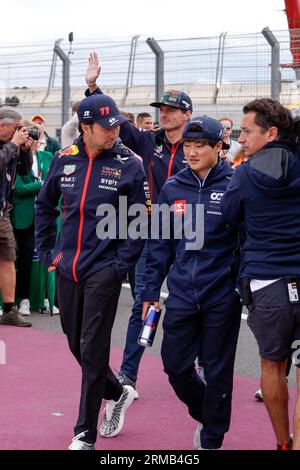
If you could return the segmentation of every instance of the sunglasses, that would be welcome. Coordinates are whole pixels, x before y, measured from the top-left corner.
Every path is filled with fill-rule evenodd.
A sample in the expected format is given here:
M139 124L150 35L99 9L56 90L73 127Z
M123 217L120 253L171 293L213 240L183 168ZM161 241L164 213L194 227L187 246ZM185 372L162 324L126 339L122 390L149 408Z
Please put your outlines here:
M227 126L223 125L222 127L224 128L222 129L231 130L231 126Z

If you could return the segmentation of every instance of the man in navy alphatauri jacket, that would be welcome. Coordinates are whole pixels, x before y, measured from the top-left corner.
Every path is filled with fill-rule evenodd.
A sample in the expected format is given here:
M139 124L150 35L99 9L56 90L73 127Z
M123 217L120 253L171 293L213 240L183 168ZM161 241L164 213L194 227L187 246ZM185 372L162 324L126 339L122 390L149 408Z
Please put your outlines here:
M128 149L114 144L118 135L118 127L125 120L112 99L105 95L95 95L82 100L77 111L81 128L81 137L70 147L61 151L54 158L37 201L36 220L36 242L39 255L50 271L57 270L57 295L63 330L67 335L70 349L82 368L82 384L79 414L69 450L93 450L96 439L98 416L102 398L108 399L100 430L101 436L112 437L119 433L123 424L124 412L134 399L134 389L129 386L122 386L109 367L110 338L117 307L122 280L128 270L136 261L143 247L143 239L131 240L127 232L130 219L127 212L132 204L139 203L147 207L145 194L148 190L144 172L141 164ZM56 242L56 229L57 205L62 195L61 231ZM121 197L125 206L121 210Z
M198 423L194 438L195 449L221 449L225 432L229 430L230 418L234 360L241 315L240 299L235 290L236 260L234 253L238 243L237 230L224 223L220 207L220 202L233 174L230 166L218 157L222 146L223 130L221 124L213 118L202 116L190 120L183 133L184 152L189 166L167 181L162 190L159 203L167 205L171 211L171 235L169 239L165 238L167 216L160 218L160 232L158 237L155 233L149 242L149 250L145 280L143 313L144 317L151 302L159 310L160 289L166 275L169 290L163 327L164 331L162 350L164 369L179 399L187 405L190 414ZM183 216L187 228L190 218L189 213L192 209L192 230L179 239L178 224ZM194 362L199 355L204 368L206 384L199 378L196 372ZM190 240L193 230L196 234L194 240ZM196 245L189 245L193 241Z
M120 137L124 145L142 157L145 172L149 187L149 192L152 203L156 203L162 188L166 180L186 167L186 162L181 141L184 126L191 116L192 110L192 102L190 97L182 91L176 90L170 90L165 92L160 101L151 103L152 107L160 108L160 122L163 129L156 131L141 131L126 121L120 128ZM142 324L141 320L142 306L141 295L144 285L143 281L148 248L146 243L143 251L135 267L135 285L134 289L135 299L128 325L125 348L119 376L121 382L135 386L137 378L139 365L145 348L140 346L137 341ZM96 83L100 73L100 67L97 53L91 53L87 70L86 79L89 89L86 93L102 93ZM135 397L138 398L138 392Z
M277 442L277 447L281 450L300 449L300 406L296 407L295 415L294 444L290 437L288 409L288 392L285 376L287 360L292 350L299 347L300 333L300 282L300 218L299 214L300 200L300 158L288 139L293 129L293 122L289 111L278 102L270 99L257 99L247 104L244 108L239 140L249 160L238 167L222 200L221 206L225 220L233 225L242 221L245 229L245 239L242 251L242 265L241 269L244 303L249 306L248 324L257 341L261 358L261 384L263 398L270 416ZM300 405L300 358L296 350L293 363L297 366L298 402Z

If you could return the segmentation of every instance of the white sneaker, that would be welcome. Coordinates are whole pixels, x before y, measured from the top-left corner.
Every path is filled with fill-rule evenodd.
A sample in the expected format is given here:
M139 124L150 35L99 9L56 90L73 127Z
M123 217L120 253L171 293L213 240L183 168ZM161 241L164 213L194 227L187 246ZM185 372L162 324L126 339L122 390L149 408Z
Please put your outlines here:
M54 305L53 304L53 308L51 312L53 316L54 315L59 314L59 309Z
M82 441L80 438L85 436L85 432L82 432L74 437L69 447L68 446L68 450L95 450L95 448L93 444Z
M29 316L30 314L30 306L29 299L22 299L20 305L19 309L19 313L25 316Z
M113 437L117 435L121 430L123 426L124 422L124 416L127 409L132 403L136 395L135 390L130 385L125 385L123 388L123 393L118 401L111 400L107 401L99 431L102 437Z
M2 308L0 306L0 316L2 316L3 312Z

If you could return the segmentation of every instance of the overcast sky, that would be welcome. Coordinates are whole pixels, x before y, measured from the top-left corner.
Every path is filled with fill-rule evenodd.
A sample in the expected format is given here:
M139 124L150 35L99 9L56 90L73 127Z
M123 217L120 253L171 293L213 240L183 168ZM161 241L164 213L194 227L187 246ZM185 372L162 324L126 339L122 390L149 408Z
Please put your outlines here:
M284 0L152 0L85 0L81 2L66 0L52 0L48 1L34 0L8 0L3 3L2 8L0 35L0 48L3 43L26 42L67 38L69 32L74 31L74 39L130 37L137 34L159 38L166 37L199 37L209 35L215 35L225 31L229 33L258 32L268 25L273 31L288 29L286 16L284 10L285 5Z

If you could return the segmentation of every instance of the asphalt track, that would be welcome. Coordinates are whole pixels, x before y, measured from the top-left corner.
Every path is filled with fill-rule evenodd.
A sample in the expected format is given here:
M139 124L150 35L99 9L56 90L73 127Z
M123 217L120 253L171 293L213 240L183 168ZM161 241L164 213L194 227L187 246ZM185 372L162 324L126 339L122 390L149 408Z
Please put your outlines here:
M0 365L1 410L0 417L0 450L61 450L68 446L72 437L72 431L77 415L80 385L80 369L68 350L66 339L60 330L59 316L42 315L35 313L31 316L34 324L33 328L0 327L0 359L6 363ZM98 437L96 448L102 450L192 450L193 436L196 424L188 415L184 405L178 400L170 386L164 373L159 353L161 330L159 330L153 348L147 350L142 362L138 382L139 400L135 401L126 414L124 428L117 437L110 439ZM275 441L264 405L254 400L253 393L258 388L259 366L256 344L244 321L242 321L235 371L232 418L231 427L225 438L224 450L262 450L274 449ZM117 370L120 366L127 324L130 313L131 299L129 289L123 287L112 339L111 366ZM294 369L290 379L290 412L295 407Z

